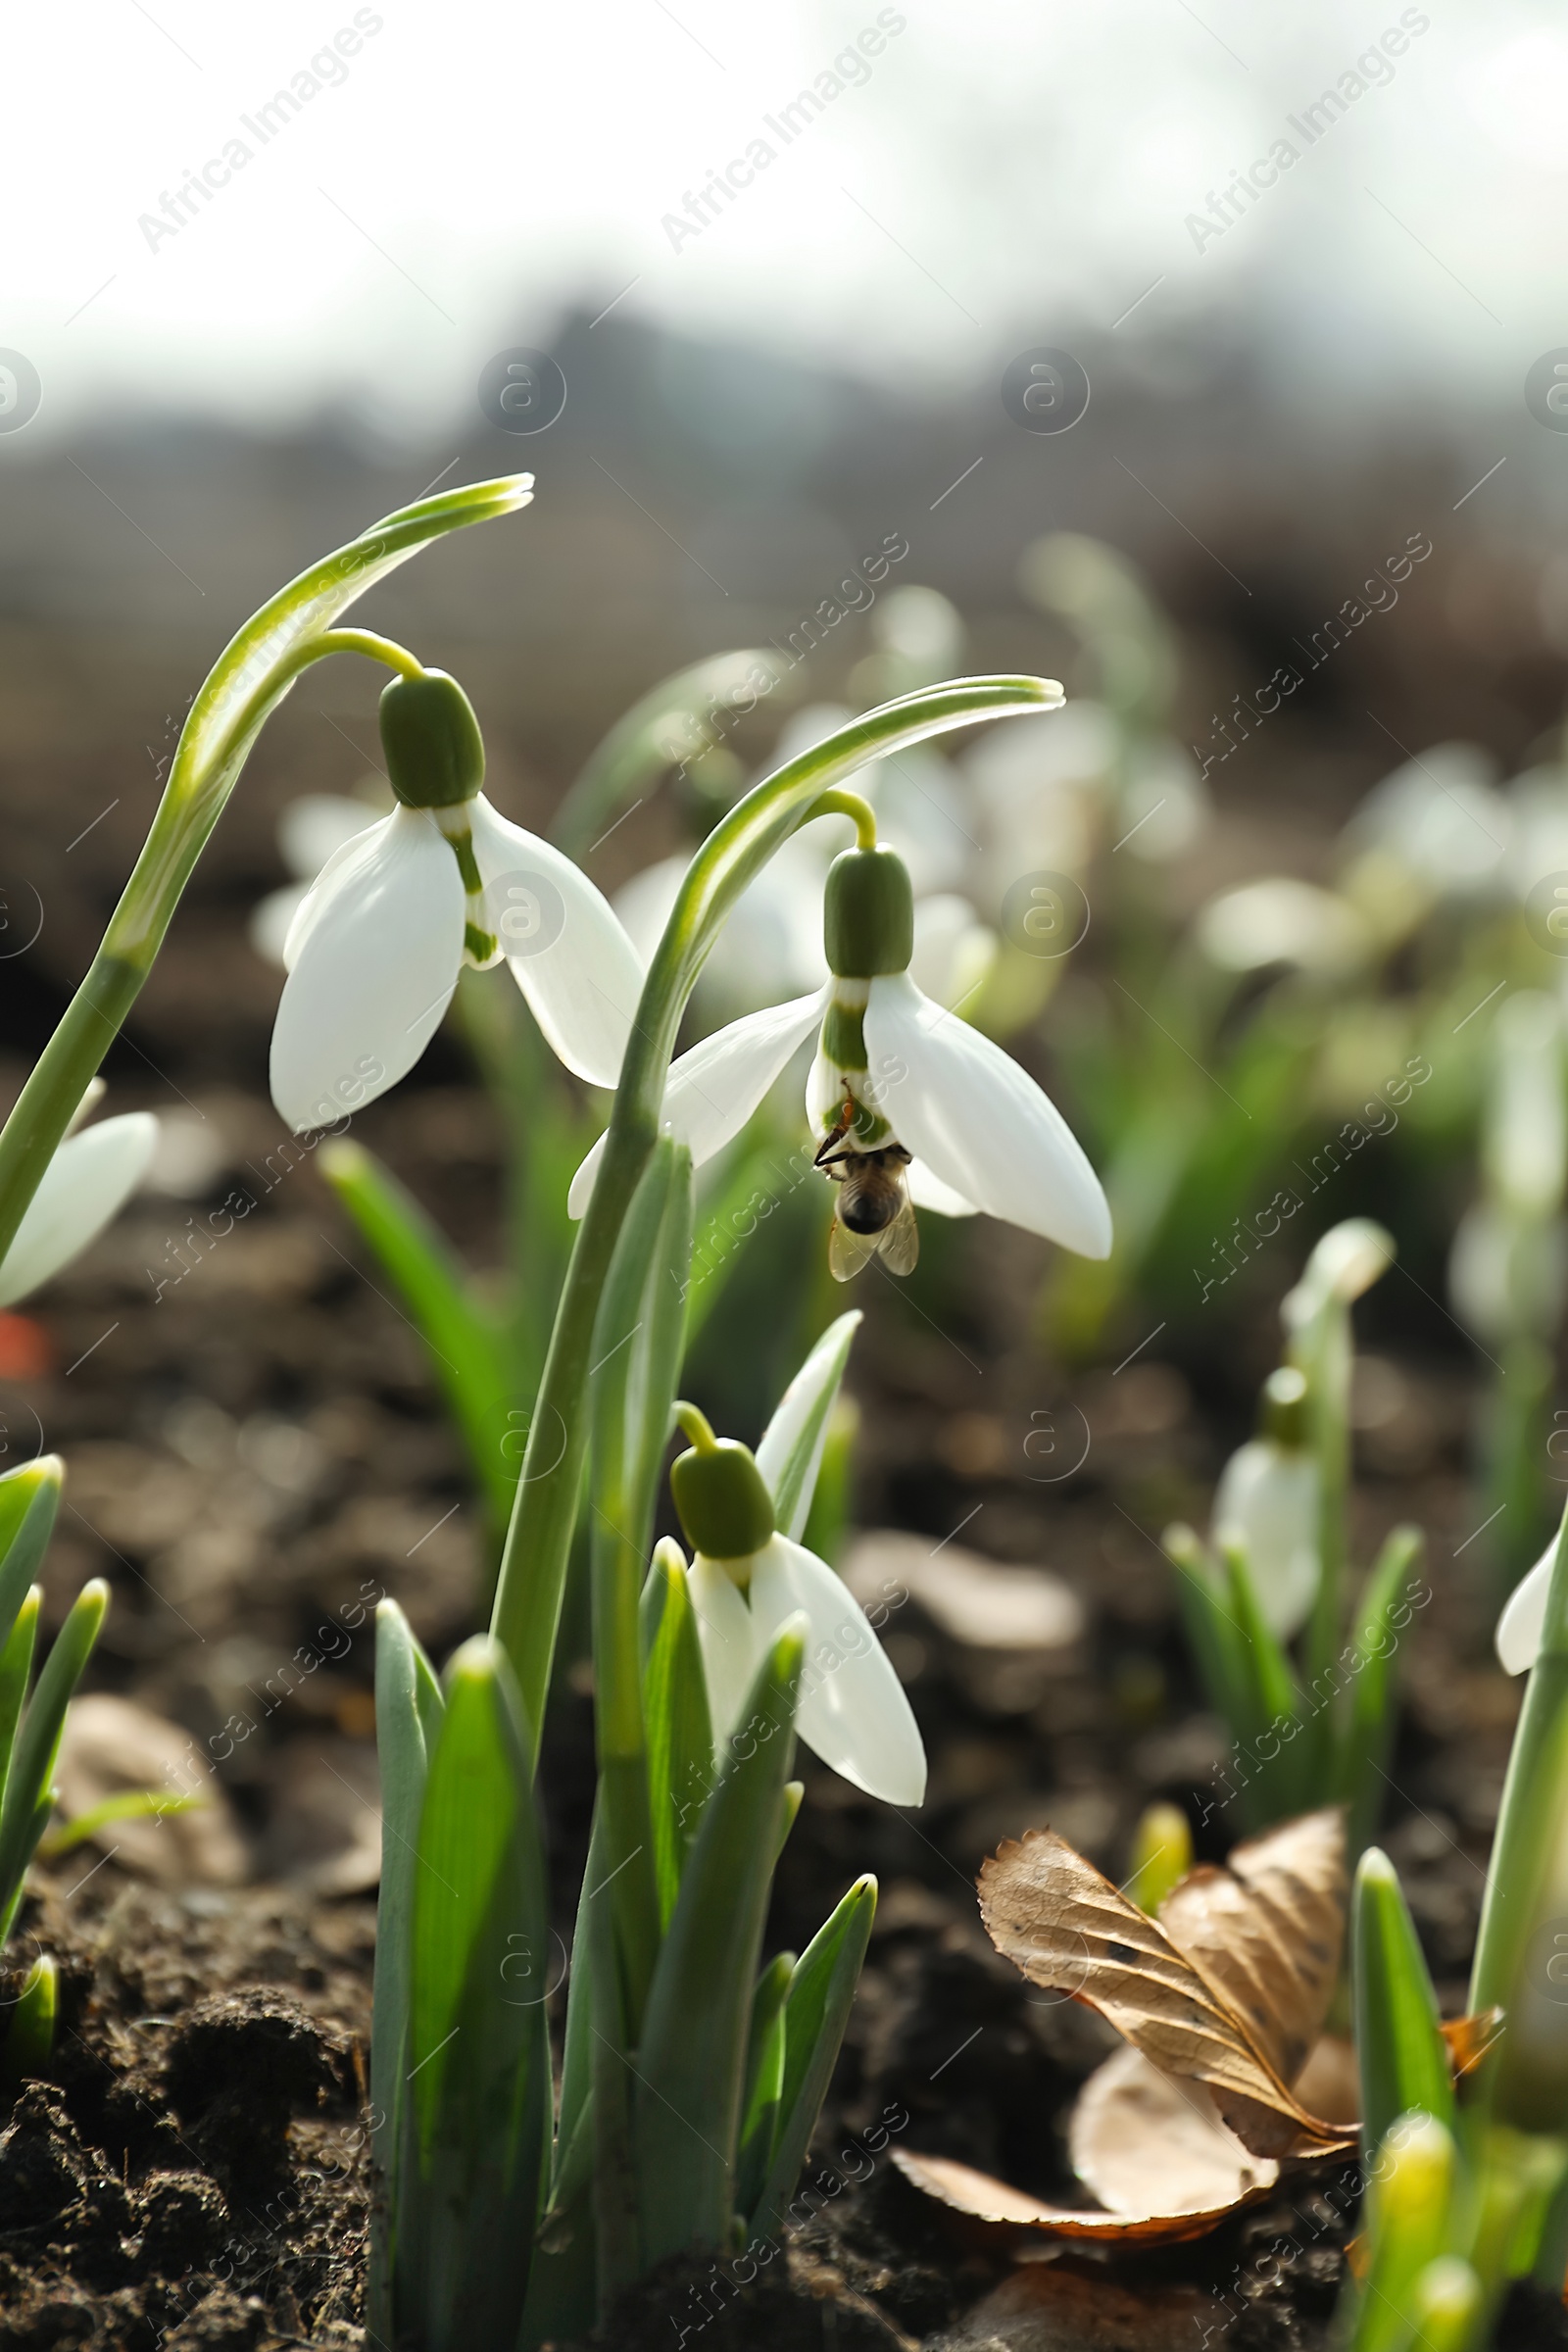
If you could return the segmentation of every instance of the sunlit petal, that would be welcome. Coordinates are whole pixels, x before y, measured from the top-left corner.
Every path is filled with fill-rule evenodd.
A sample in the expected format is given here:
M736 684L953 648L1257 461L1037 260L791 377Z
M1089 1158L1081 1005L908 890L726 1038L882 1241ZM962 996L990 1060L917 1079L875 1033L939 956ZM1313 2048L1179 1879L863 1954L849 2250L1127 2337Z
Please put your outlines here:
M742 1130L804 1039L822 1016L822 991L747 1016L710 1035L672 1063L661 1118L677 1140L688 1145L697 1166L711 1158ZM602 1138L577 1169L568 1196L569 1214L580 1218L587 1205L603 1150Z
M1500 1616L1495 1630L1495 1646L1500 1663L1509 1675L1518 1675L1534 1667L1540 1652L1549 1587L1558 1539L1555 1535L1542 1557L1514 1590Z
M1107 1256L1112 1238L1108 1204L1094 1169L1058 1111L1031 1077L996 1043L922 996L906 974L880 976L872 981L863 1024L874 1102L906 1147L927 1163L935 1176L984 1211L1094 1258Z
M285 969L292 969L311 932L336 903L345 887L354 888L354 878L364 870L365 860L382 854L397 833L407 829L405 821L413 812L400 808L343 841L326 857L316 876L300 896L294 916L285 931L280 957Z
M906 1174L910 1200L916 1208L952 1217L967 1217L977 1213L975 1204L936 1176L924 1162L917 1158L911 1160Z
M697 1621L714 1743L718 1746L734 1729L760 1657L762 1641L750 1607L724 1567L699 1553L692 1564L688 1588Z
M144 1175L158 1140L158 1121L152 1113L136 1112L114 1117L71 1136L59 1147L24 1217L0 1269L0 1308L9 1307L37 1289L92 1243L122 1206Z
M562 851L502 817L480 794L468 806L475 858L485 885L485 914L547 1042L566 1067L595 1086L614 1087L645 978L642 963L619 920L597 886Z
M466 898L457 859L426 812L403 808L347 848L318 883L296 925L296 933L318 899L305 934L290 941L295 956L280 1002L271 1044L270 1090L279 1112L297 1132L330 1124L385 1092L416 1064L445 1013L457 982L463 950Z
M804 1611L810 1625L797 1723L800 1736L826 1764L871 1795L896 1805L919 1805L926 1789L926 1758L909 1702L862 1609L838 1576L812 1552L777 1535L754 1560L750 1607L761 1642L766 1642L795 1610Z

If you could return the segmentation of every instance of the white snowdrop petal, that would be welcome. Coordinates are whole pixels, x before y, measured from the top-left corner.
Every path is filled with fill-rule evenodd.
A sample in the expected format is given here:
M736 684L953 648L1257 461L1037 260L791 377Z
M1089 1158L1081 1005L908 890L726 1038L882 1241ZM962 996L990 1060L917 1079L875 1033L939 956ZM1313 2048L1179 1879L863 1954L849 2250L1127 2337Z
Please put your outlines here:
M413 815L430 831L429 820L401 808L341 843L325 859L316 877L304 890L282 943L281 960L285 968L291 970L312 931L334 906L344 888L352 888L365 863L382 855L400 829L400 820Z
M943 1181L919 1158L911 1160L906 1172L907 1187L911 1201L916 1208L952 1217L967 1217L977 1213L975 1204Z
M73 1135L59 1147L0 1266L0 1307L9 1307L39 1288L92 1243L123 1205L145 1174L158 1140L158 1121L150 1112L119 1115Z
M457 982L463 953L465 891L454 852L424 811L402 808L348 848L326 886L311 894L323 900L296 951L278 1008L271 1044L270 1078L273 1102L296 1133L330 1124L385 1092L416 1064L445 1013Z
M469 806L474 855L483 883L485 921L499 939L512 971L548 1044L567 1068L594 1086L615 1086L644 982L643 965L618 918L597 886L560 850L502 817L480 794Z
M1499 1618L1494 1635L1497 1657L1509 1676L1524 1673L1535 1665L1540 1651L1552 1568L1558 1542L1554 1536L1542 1557L1515 1588Z
M906 1693L862 1609L839 1577L812 1552L777 1534L754 1561L750 1598L760 1648L796 1610L804 1612L810 1626L797 1725L800 1736L824 1763L869 1794L895 1805L916 1806L924 1800L927 1763L920 1735Z
M1112 1240L1109 1208L1098 1177L1063 1118L1033 1079L996 1043L921 995L906 973L872 979L863 1026L876 1107L889 1119L900 1141L929 1166L935 1177L984 1211L1094 1258L1108 1256Z
M711 1158L743 1129L794 1053L822 1015L823 993L817 993L751 1014L710 1035L672 1063L662 1110L662 1123L690 1149L697 1166ZM570 1216L579 1218L586 1208L603 1151L602 1137L577 1169L567 1198Z
M1263 1619L1278 1638L1288 1641L1305 1621L1316 1595L1320 1570L1318 1547L1320 1488L1317 1467L1309 1453L1260 1438L1244 1445L1225 1464L1214 1497L1212 1521L1215 1543L1232 1542L1245 1554Z
M715 1750L720 1747L735 1728L760 1660L761 1643L750 1607L725 1568L700 1553L694 1559L689 1578L689 1593L697 1620Z

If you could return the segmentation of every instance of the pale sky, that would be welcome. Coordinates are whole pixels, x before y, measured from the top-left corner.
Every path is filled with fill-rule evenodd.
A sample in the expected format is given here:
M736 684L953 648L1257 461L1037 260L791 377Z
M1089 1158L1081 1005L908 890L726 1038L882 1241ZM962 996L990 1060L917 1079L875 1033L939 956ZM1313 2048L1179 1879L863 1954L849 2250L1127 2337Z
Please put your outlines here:
M28 442L152 405L285 422L330 399L381 430L425 432L473 416L479 370L503 345L548 345L564 304L578 300L937 390L994 375L1011 351L1097 327L1153 351L1179 321L1219 324L1273 354L1282 386L1348 422L1371 401L1408 404L1410 414L1518 402L1530 363L1568 338L1568 30L1537 0L1391 1L1165 0L803 0L764 9L701 0L520 9L472 0L276 0L258 10L175 0L90 0L73 12L16 10L8 29L7 208L0 223L0 344L32 362L43 389ZM672 236L666 217L760 139L775 152L713 220ZM1283 137L1298 156L1245 202L1194 228L1194 219ZM780 114L821 75L846 85L786 143ZM1289 125L1344 78L1365 85L1316 137ZM263 140L270 100L319 82ZM211 197L178 199L189 174L210 166Z

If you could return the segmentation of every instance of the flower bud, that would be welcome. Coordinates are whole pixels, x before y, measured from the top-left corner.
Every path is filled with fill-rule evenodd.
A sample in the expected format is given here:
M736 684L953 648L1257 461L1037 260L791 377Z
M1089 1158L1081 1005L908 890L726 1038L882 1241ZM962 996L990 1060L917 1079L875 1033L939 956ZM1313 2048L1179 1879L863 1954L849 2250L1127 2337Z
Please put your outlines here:
M448 808L471 800L481 789L485 770L484 748L476 716L462 687L444 671L431 669L415 678L397 677L384 689L379 706L379 724L388 776L399 801L410 808Z
M829 868L824 895L824 952L830 970L838 977L865 979L907 970L913 947L913 893L907 869L895 852L881 845L868 849L851 849L841 854Z
M761 1550L776 1532L772 1499L750 1449L738 1441L722 1439L696 1446L676 1458L670 1469L671 1493L686 1540L693 1551L720 1561L743 1559Z

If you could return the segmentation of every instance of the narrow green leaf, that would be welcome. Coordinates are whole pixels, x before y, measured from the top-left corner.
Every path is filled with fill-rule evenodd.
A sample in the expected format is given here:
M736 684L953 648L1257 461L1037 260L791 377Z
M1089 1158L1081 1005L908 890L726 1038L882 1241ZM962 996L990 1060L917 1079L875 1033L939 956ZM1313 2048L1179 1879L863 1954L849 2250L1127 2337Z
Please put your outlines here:
M1449 2241L1456 2156L1452 2134L1427 2112L1399 2116L1379 2143L1370 2171L1367 2213L1370 2259L1363 2281L1350 2278L1346 2289L1347 2317L1355 2314L1349 2352L1406 2352L1412 2342L1415 2282Z
M749 2225L751 2234L768 2236L778 2230L797 2183L838 2056L873 1923L877 1890L876 1880L866 1875L855 1883L805 1952L794 1972L785 2007L785 2057L779 2103L779 2121L768 2175Z
M1166 1529L1161 1544L1176 1573L1178 1595L1185 1630L1210 1701L1237 1742L1249 1738L1255 1711L1241 1628L1230 1613L1204 1550L1191 1528L1179 1523Z
M651 1812L639 1631L639 1605L683 1341L685 1285L691 1259L691 1152L664 1137L650 1155L615 1250L596 1319L592 1375L592 1513L590 1529L594 1615L595 1719L607 1868L630 2041L637 2044L662 1926L657 1854Z
M1300 1694L1283 1648L1262 1615L1250 1570L1240 1548L1227 1544L1222 1547L1229 1613L1242 1634L1236 1652L1243 1676L1252 1727L1245 1742L1258 1757L1262 1769L1249 1787L1250 1810L1260 1822L1285 1817L1298 1808L1299 1784L1313 1744L1310 1725L1303 1739L1300 1730ZM1263 1744L1266 1740L1275 1743L1272 1755ZM1281 1729L1286 1725L1298 1727L1292 1734Z
M1362 2153L1368 2164L1398 2116L1419 2109L1451 2131L1456 2115L1450 2066L1431 1979L1393 1865L1379 1848L1365 1851L1355 1874L1351 1923L1351 1960L1356 2046L1361 2086Z
M610 818L637 794L649 795L667 768L695 758L714 740L716 712L732 712L731 726L789 674L776 652L744 649L711 656L661 681L627 710L591 754L559 809L552 831L558 844L580 860Z
M392 2229L403 2199L398 2168L405 2138L402 2112L409 2060L407 2050L412 1953L413 1901L428 1751L438 1734L443 1704L435 1676L398 1602L383 1597L376 1610L375 1703L382 1816L382 1855L374 1966L370 2087L372 2149L385 2180L385 2193L373 2202L368 2292L371 2334L390 2344L394 2335Z
M644 2260L650 2265L685 2246L720 2248L728 2243L752 1992L770 1886L776 1834L793 1738L793 1719L804 1652L804 1635L797 1619L775 1639L750 1691L693 1849L654 1978L639 2057L635 2137Z
M519 1704L505 1656L489 1637L474 1637L460 1649L447 1672L446 1713L427 1766L413 1887L407 2082L392 2239L398 2331L429 2352L473 2352L473 2346L512 2343L523 2305L540 2196L551 2090L545 2013L549 1943L538 1832Z
M1363 1589L1352 1640L1355 1667L1348 1719L1338 1741L1337 1795L1348 1806L1348 1842L1352 1864L1372 1837L1387 1786L1386 1773L1396 1726L1396 1678L1395 1664L1399 1635L1411 1617L1411 1572L1424 1544L1420 1531L1405 1526L1392 1531Z
M207 1800L203 1794L172 1795L166 1789L146 1788L117 1792L69 1820L42 1839L37 1850L41 1859L52 1860L72 1850L119 1821L141 1818L161 1819L207 1807Z
M757 1449L757 1464L772 1495L778 1527L786 1537L799 1542L808 1516L825 1446L832 1408L837 1397L855 1335L863 1317L858 1309L840 1315L817 1341L785 1391Z
M42 1594L40 1587L34 1585L24 1597L0 1656L0 1799L9 1786L16 1733L31 1672Z
M342 1138L321 1144L317 1161L402 1300L426 1348L434 1375L466 1444L474 1475L493 1522L504 1531L515 1487L516 1467L505 1451L512 1398L509 1366L500 1329L475 1296L465 1267L436 1224L396 1177L362 1145Z
M713 1779L712 1737L702 1655L685 1567L673 1545L660 1544L653 1573L664 1583L663 1603L645 1673L649 1794L662 1925L668 1927L689 1849L697 1835Z
M773 1959L760 1976L753 1999L746 2065L746 2077L735 2197L736 2211L749 2215L765 2185L772 2155L784 2079L785 2055L784 2005L796 1965L796 1955L784 1952Z
M110 1601L109 1588L102 1579L93 1579L82 1589L56 1637L22 1718L0 1812L0 1943L10 1933L26 1869L53 1808L51 1780L67 1706L85 1666Z
M64 1465L60 1455L48 1454L0 1477L0 1644L8 1638L44 1555L57 1514L63 1486Z
M1471 2013L1507 2004L1512 1998L1527 1940L1538 1924L1537 1905L1544 1878L1560 1845L1565 1802L1564 1764L1568 1754L1568 1512L1566 1508L1554 1551L1539 1658L1530 1673L1510 1754L1484 1895L1468 1999Z

